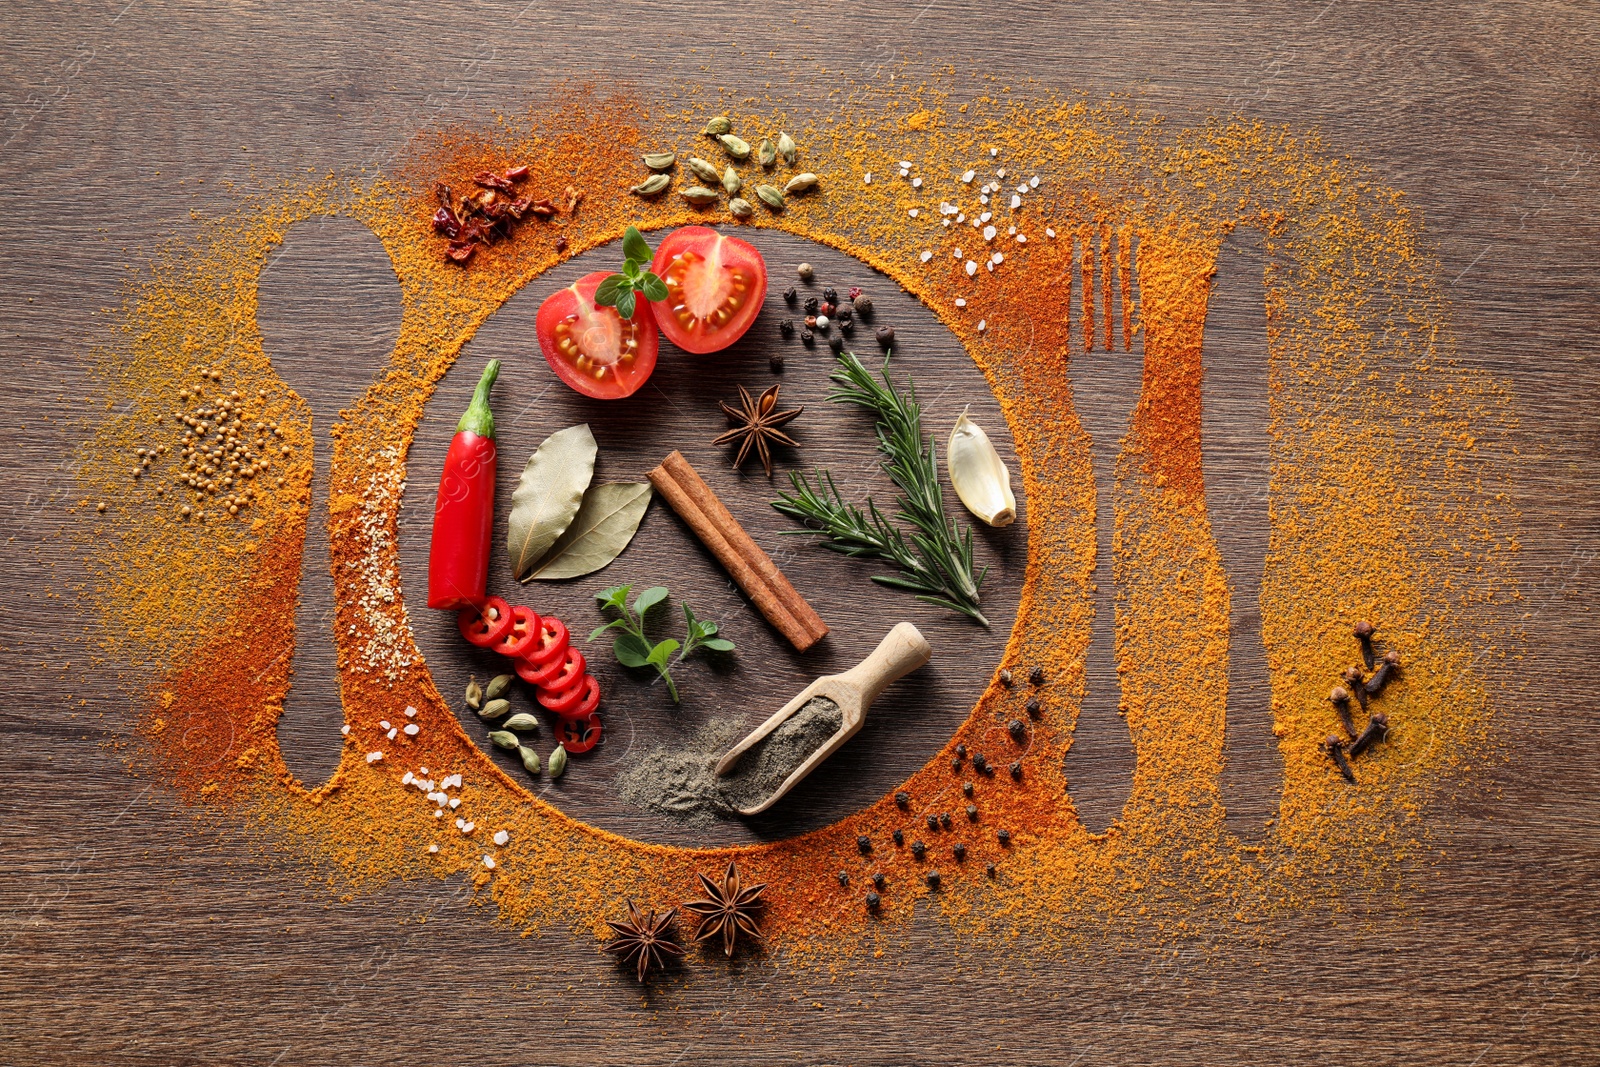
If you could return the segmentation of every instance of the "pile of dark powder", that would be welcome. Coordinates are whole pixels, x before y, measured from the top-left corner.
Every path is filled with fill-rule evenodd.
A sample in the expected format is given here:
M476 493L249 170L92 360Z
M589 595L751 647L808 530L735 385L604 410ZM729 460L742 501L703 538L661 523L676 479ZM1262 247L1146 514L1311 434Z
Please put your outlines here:
M739 808L754 807L772 794L790 774L840 729L844 716L837 702L821 696L807 703L769 735L746 752L726 777L718 779L714 772L717 762L747 731L732 720L715 720L703 726L681 746L653 748L617 779L622 801L638 809L670 815L691 823L703 823L719 817L735 817Z

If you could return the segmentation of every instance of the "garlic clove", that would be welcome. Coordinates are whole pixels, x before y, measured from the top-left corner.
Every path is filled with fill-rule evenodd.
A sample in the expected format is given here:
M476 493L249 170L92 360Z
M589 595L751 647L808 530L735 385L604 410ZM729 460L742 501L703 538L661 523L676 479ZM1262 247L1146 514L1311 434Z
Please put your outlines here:
M963 504L973 515L988 525L1000 527L1014 523L1016 516L1016 501L1011 488L1010 473L983 429L968 418L964 410L951 433L947 447L947 466L952 484Z

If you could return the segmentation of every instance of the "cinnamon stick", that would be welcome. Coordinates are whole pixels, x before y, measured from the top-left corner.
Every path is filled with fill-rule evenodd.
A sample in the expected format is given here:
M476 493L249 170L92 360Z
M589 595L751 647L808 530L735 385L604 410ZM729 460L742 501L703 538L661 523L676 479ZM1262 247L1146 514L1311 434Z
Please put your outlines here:
M824 622L738 522L679 451L674 451L647 476L654 487L719 561L767 619L798 651L805 652L830 631Z

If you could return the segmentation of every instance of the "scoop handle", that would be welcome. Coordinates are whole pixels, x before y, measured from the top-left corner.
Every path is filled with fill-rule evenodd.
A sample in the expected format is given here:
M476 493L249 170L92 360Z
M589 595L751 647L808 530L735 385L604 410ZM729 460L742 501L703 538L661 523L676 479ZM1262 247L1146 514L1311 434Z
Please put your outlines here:
M887 686L926 663L931 656L931 647L915 626L908 622L900 622L889 631L870 655L858 665L838 677L838 682L858 689L862 709L869 707Z

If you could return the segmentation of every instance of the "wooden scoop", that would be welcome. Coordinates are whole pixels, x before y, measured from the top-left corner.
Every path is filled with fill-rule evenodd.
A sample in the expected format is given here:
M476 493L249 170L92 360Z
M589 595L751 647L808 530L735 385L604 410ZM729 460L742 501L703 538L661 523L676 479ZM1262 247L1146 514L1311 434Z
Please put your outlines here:
M744 754L814 698L825 697L839 705L843 718L839 730L793 771L769 797L753 808L739 809L746 816L756 815L769 808L858 732L864 723L866 711L887 686L928 661L932 650L918 630L908 622L901 622L892 629L866 659L846 673L821 677L813 682L721 758L715 769L716 776L725 776Z

